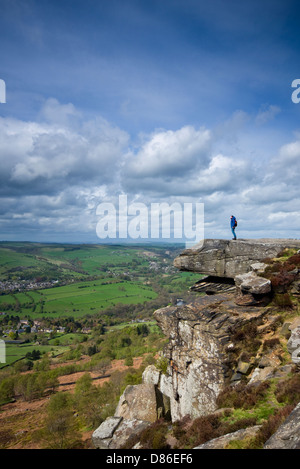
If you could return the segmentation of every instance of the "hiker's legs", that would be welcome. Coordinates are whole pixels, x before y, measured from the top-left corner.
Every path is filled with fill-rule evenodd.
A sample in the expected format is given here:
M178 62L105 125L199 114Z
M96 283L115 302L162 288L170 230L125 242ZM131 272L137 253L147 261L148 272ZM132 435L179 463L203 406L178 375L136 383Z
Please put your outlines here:
M233 227L231 228L234 239L236 239L235 228L236 227Z

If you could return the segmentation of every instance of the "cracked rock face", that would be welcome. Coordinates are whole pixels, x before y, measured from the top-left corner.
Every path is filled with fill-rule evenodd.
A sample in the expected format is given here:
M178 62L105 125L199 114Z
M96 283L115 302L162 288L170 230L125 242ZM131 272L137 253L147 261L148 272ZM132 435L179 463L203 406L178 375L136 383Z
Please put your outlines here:
M246 273L251 270L251 264L257 263L267 258L272 258L276 256L285 248L300 248L300 240L272 239L259 239L253 240L239 239L235 241L230 240L212 239L207 239L202 243L193 247L194 248L184 250L174 261L174 266L183 271L198 272L207 275L220 277L233 278L237 275Z
M231 295L227 293L196 298L193 303L185 306L163 308L156 311L154 316L165 335L169 337L169 342L164 351L164 355L169 363L167 374L162 376L158 385L162 393L170 398L171 417L173 422L187 415L194 418L214 412L217 408L216 401L218 395L233 374L229 366L228 356L232 337L232 331L246 324L250 321L255 321L266 315L266 309L258 307L240 307L236 305Z

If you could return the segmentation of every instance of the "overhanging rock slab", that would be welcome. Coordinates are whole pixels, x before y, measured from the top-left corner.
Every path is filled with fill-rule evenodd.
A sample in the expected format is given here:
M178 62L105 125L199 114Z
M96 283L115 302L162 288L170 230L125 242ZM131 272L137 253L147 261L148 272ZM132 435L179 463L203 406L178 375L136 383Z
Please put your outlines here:
M220 277L233 278L237 275L246 273L251 271L251 264L262 261L267 258L272 258L277 256L280 252L286 248L293 248L300 249L300 240L286 239L239 239L235 241L231 240L213 239L207 239L191 248L184 250L174 261L174 266L183 271L198 272L202 274Z

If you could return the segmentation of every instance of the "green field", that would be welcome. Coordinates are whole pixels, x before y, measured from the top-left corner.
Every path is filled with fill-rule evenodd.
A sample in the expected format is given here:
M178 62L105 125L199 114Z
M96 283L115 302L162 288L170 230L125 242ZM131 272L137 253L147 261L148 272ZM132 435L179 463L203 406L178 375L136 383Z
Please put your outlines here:
M85 314L89 314L93 311L102 309L118 303L129 304L134 304L141 303L154 298L158 295L149 287L132 282L116 282L108 284L100 280L90 282L84 282L46 290L42 291L42 298L45 304L43 309L44 313L51 313L60 317L65 315L70 316L81 316ZM40 312L37 311L36 316Z
M178 293L178 296L197 280L197 275L178 271L173 268L173 259L181 250L177 248L165 246L71 245L0 242L0 281L14 287L13 291L2 291L0 298L0 311L23 318L28 316L32 319L70 317L78 318L88 315L105 312L106 309L121 305L142 305L151 300L155 300L163 290L166 294ZM34 288L24 290L21 282L34 282ZM39 285L53 282L57 285L50 288L39 288Z
M40 260L35 258L34 256L23 253L18 250L16 251L8 248L0 247L0 260L1 258L0 267L0 274L6 273L8 271L12 271L19 268L20 266L24 269L29 268L45 268L46 263Z
M33 279L37 276L44 277L50 279L64 279L68 278L81 279L87 276L98 275L110 268L111 271L120 271L132 267L132 263L147 266L147 259L143 255L144 248L128 246L88 245L52 245L33 243L16 243L0 242L0 280L13 279L20 277L27 279ZM159 253L159 247L155 252Z
M95 281L75 283L65 286L46 289L39 291L32 291L27 294L23 293L19 293L4 295L0 296L0 308L6 304L11 305L5 310L10 314L17 314L21 318L27 315L34 319L42 316L51 314L51 317L60 317L67 316L80 317L86 314L90 314L94 311L98 312L102 309L115 305L119 303L126 304L138 304L156 298L157 294L150 286L146 286L137 282L126 281L114 281L111 283L101 280L93 280ZM15 309L17 302L20 306L20 309Z
M48 340L48 344L51 345L55 345L64 346L73 345L76 343L80 343L84 341L84 340L89 338L87 334L79 333L70 333L64 334L56 333L54 338Z
M34 350L38 350L42 353L40 354L47 353L53 354L53 357L63 353L68 350L67 346L43 345L14 344L6 344L6 363L0 363L0 368L2 368L24 358L29 351L29 353Z
M98 274L102 271L103 266L109 265L113 269L129 266L134 259L140 254L140 250L133 248L121 246L84 246L83 248L79 247L70 248L43 248L41 251L43 258L56 265L62 265L69 266L70 270L76 266L89 275Z

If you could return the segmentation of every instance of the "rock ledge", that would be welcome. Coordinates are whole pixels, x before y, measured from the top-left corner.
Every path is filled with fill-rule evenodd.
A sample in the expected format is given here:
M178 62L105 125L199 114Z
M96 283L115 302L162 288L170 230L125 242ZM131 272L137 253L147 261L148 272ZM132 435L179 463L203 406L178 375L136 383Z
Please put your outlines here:
M251 269L251 265L261 261L267 258L272 258L276 256L285 248L293 248L300 249L300 240L292 239L239 239L235 241L231 240L213 239L206 239L204 242L193 247L185 250L174 260L174 266L183 271L198 272L207 275L229 278L233 278L238 275L248 273Z

